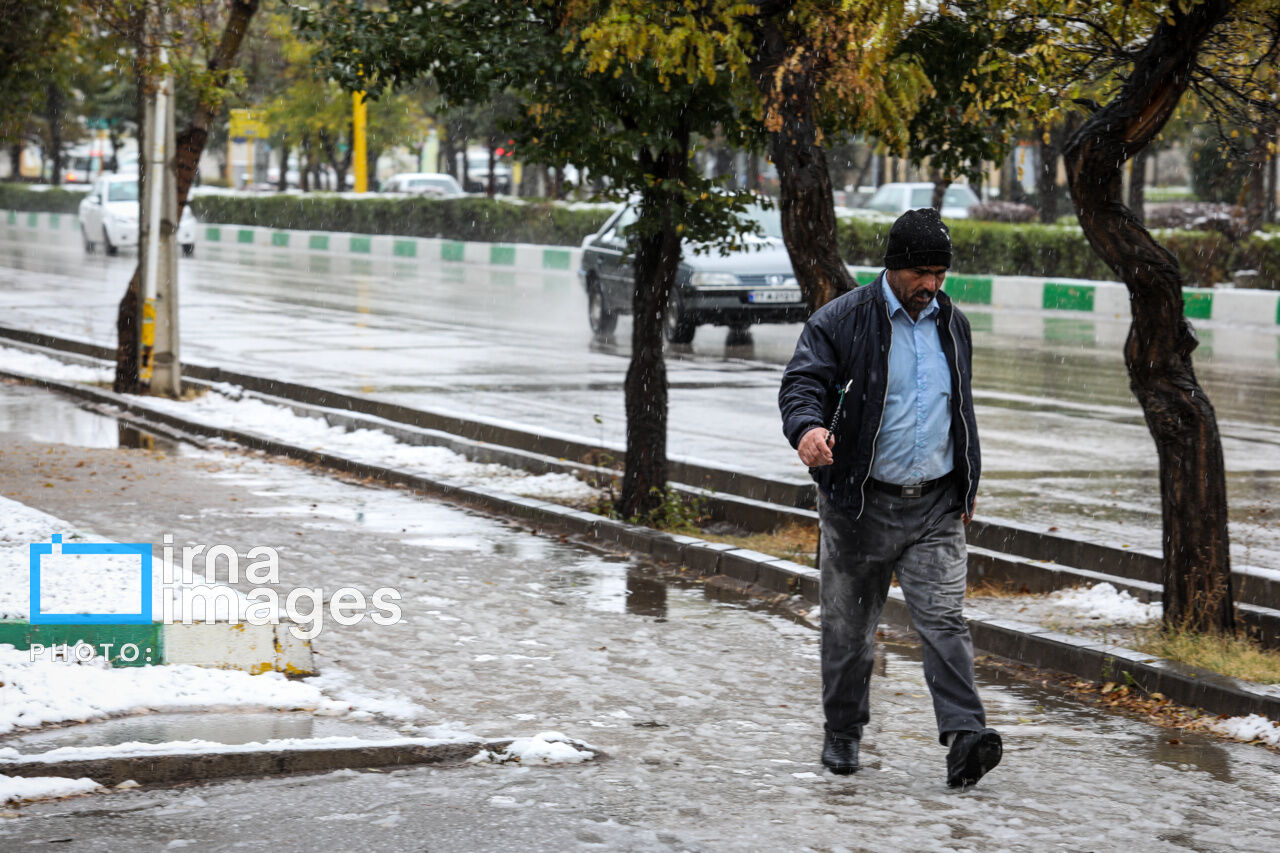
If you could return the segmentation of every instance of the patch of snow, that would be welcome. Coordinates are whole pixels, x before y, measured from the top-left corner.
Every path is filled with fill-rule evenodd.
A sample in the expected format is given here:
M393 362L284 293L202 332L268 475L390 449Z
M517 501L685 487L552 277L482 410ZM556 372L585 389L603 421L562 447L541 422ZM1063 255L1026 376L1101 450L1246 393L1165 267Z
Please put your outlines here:
M1163 606L1159 603L1143 603L1125 591L1120 591L1111 583L1103 582L1086 589L1061 590L1050 594L1049 598L1055 601L1057 606L1068 611L1075 617L1115 625L1141 625L1160 619Z
M77 779L58 777L11 777L0 773L0 803L10 803L33 800L69 797L98 790L102 787L92 779L82 777Z
M81 722L125 714L199 708L265 708L273 710L306 710L322 713L348 713L353 705L327 697L317 686L303 681L292 681L273 671L254 676L242 671L211 669L185 665L110 668L101 657L85 663L39 659L31 662L29 652L0 643L0 672L5 673L0 691L0 735L17 729L71 721Z
M0 369L55 380L92 384L112 383L115 369L106 367L93 367L65 362L45 355L11 347L0 347Z
M517 738L502 753L486 748L470 759L471 763L519 764L523 765L540 764L564 764L585 762L595 757L595 747L568 737L561 733L552 731L540 733L531 738Z
M1259 740L1273 746L1280 746L1280 723L1258 714L1251 714L1246 716L1213 721L1209 726L1213 731L1239 741L1250 742Z
M153 743L134 741L102 746L74 747L62 747L42 753L22 755L16 758L10 753L0 758L0 766L6 761L53 763L139 756L220 754L307 750L319 748L331 749L397 746L436 746L453 743L476 741L475 737L437 738L410 737L373 739L350 736L332 736L317 738L284 738L238 744L227 744L199 739Z
M148 397L141 402L158 410L218 427L254 432L297 445L387 467L407 470L437 479L460 481L522 496L571 501L586 501L597 497L597 490L567 474L559 473L535 475L500 464L473 462L448 448L405 444L383 430L364 428L349 431L339 426L332 426L322 418L299 415L289 408L244 395L241 388L222 385L217 390L190 401L179 401Z

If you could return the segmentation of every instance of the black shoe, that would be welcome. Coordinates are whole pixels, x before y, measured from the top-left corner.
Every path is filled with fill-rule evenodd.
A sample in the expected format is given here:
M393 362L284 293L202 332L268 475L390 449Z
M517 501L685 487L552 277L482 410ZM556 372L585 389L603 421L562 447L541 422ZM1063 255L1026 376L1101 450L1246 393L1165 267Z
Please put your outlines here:
M860 741L854 738L837 737L827 731L824 738L824 744L822 752L822 764L838 775L848 775L857 771L860 766L858 760Z
M947 783L949 787L966 787L975 784L988 772L999 764L1002 756L1002 741L1000 735L993 729L987 728L980 731L964 731L958 732L950 748L947 760Z

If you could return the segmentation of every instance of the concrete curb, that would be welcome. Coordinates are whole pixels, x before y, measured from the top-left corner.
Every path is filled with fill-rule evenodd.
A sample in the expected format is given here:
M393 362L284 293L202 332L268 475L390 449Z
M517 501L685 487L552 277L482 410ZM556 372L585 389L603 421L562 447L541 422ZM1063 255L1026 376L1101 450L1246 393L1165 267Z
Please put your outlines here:
M816 569L749 550L637 526L568 507L447 480L437 480L406 470L385 468L294 445L247 432L211 427L155 411L114 393L63 382L28 378L34 384L110 405L187 433L219 438L250 447L433 494L487 511L565 529L593 543L628 550L682 566L703 577L724 576L778 595L798 596L812 604L818 604L820 573ZM1280 720L1280 686L1261 686L1154 657L1137 651L1078 638L1033 626L974 613L966 615L977 649L1039 667L1060 670L1094 681L1127 677L1142 690L1162 693L1173 701L1219 714L1242 715L1256 713ZM892 590L885 614L888 619L905 625L910 620L899 590Z
M454 766L464 764L482 749L505 750L512 740L480 741L417 744L400 742L386 745L369 744L357 746L296 748L205 753L148 753L81 760L0 762L0 771L7 775L27 777L48 776L71 778L87 777L104 786L114 786L129 780L142 784L170 784L236 777L285 775L328 772L336 770L429 765Z

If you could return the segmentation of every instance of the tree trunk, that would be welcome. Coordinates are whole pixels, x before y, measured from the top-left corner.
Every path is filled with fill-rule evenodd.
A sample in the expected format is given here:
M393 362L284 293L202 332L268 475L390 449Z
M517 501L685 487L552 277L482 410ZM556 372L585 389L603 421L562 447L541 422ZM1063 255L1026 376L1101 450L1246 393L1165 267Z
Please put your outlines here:
M762 189L762 182L760 166L760 157L757 152L753 151L748 153L747 162L747 188L755 192L760 192Z
M1039 128L1039 166L1037 174L1036 187L1037 204L1040 223L1051 224L1057 221L1059 215L1058 208L1057 175L1059 160L1061 156L1060 142L1056 142L1050 127Z
M809 45L789 43L782 26L790 4L779 4L782 8L760 19L759 50L752 70L765 102L765 126L769 134L770 151L780 178L780 209L783 235L795 276L810 312L857 286L840 256L831 180L816 116L817 87L822 72Z
M1253 145L1248 160L1249 172L1246 181L1246 222L1249 232L1259 230L1267 218L1268 204L1269 165L1271 160L1270 147L1275 142L1277 129L1275 121L1267 121L1258 125L1254 131Z
M287 176L290 151L290 146L287 138L281 138L279 172L277 184L277 192L285 192L288 188L288 178Z
M9 146L10 170L11 180L18 181L22 179L21 170L22 146L21 142L15 142Z
M678 188L687 178L689 138L687 131L676 140L680 150L644 158L653 161L653 171L661 180L641 194L640 217L659 226L657 230L641 234L636 241L634 268L632 352L624 387L627 424L627 444L624 475L616 511L622 518L643 517L662 505L669 467L666 452L668 405L668 386L663 351L663 320L681 257L681 242L677 229L679 207L682 203Z
M1145 225L1145 194L1146 176L1149 148L1144 148L1134 154L1130 163L1130 178L1128 196L1128 208L1138 223Z
M933 189L931 201L932 208L940 213L942 209L946 191L952 182L952 176L936 171L930 176L933 183Z
M1131 388L1141 405L1158 452L1163 524L1164 621L1167 627L1219 633L1234 633L1225 478L1220 438L1213 407L1195 379L1191 355L1198 342L1183 313L1182 278L1173 255L1157 243L1122 201L1122 164L1147 146L1168 120L1184 92L1202 44L1233 7L1231 0L1206 0L1181 13L1175 6L1134 60L1132 72L1114 99L1088 119L1064 149L1072 197L1080 224L1092 247L1125 283L1131 296L1132 323L1124 350Z
M64 109L64 100L63 93L59 85L50 81L46 86L46 115L49 151L52 159L50 183L56 187L61 186L64 168L64 159L62 129L62 117Z
M117 320L117 362L114 389L120 393L133 393L139 390L138 370L139 294L141 283L141 260L140 258L127 290L119 305ZM176 180L177 212L179 219L186 203L210 129L220 110L219 105L199 101L191 121L177 136L173 157ZM206 66L214 87L225 87L249 24L259 5L259 0L228 0L229 16L217 48ZM141 129L145 123L139 121L140 165L145 162L146 149Z
M496 158L493 141L490 139L487 149L487 170L486 193L487 197L493 198L496 190Z

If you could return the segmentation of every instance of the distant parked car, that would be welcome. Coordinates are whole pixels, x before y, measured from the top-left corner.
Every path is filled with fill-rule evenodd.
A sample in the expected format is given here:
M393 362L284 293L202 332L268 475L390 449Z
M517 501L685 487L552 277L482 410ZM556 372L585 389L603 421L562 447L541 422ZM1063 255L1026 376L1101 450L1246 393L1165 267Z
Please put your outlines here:
M99 177L79 207L78 218L86 253L94 253L100 241L106 254L115 256L121 247L136 247L139 239L139 180L137 175L110 174ZM197 222L189 207L185 207L179 222L177 238L184 255L194 255L196 226Z
M895 217L909 210L931 207L935 184L927 182L912 183L887 183L879 187L864 207ZM981 201L969 186L961 184L951 184L945 192L941 214L944 219L961 219L969 217L968 209Z
M464 195L462 187L454 177L446 173L401 173L393 176L383 183L381 191L385 192L415 194L448 198L460 197Z
M752 205L747 215L756 223L761 236L748 239L745 247L722 256L717 250L695 255L692 245L686 244L664 320L664 336L672 343L691 343L698 325L723 325L738 333L755 323L801 322L809 315L783 242L779 212ZM596 233L584 239L580 276L588 296L589 322L594 333L607 335L615 329L618 315L631 313L634 278L632 260L626 251L625 229L635 221L637 211L629 204L616 211Z
M489 176L488 152L467 153L465 188L467 192L480 193L487 193ZM512 169L502 157L495 160L494 175L495 194L508 195L512 193L513 179Z

